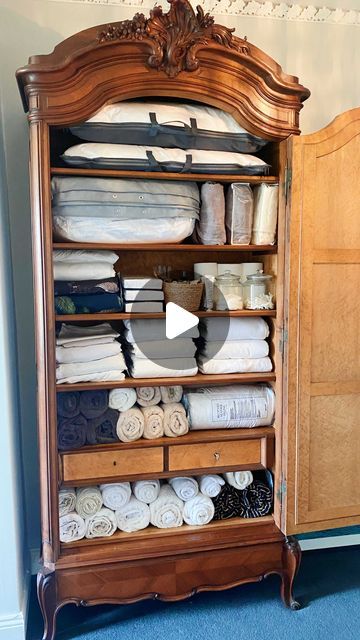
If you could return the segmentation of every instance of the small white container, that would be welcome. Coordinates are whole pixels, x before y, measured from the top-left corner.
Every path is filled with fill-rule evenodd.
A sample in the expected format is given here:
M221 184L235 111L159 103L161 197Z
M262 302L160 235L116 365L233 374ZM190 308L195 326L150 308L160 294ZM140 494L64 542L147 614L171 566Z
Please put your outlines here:
M272 275L267 275L260 272L250 275L248 275L246 281L243 286L244 306L247 309L274 309L273 295L268 290L269 285L273 277Z
M239 310L243 309L242 286L239 277L227 270L225 273L220 275L215 278L214 293L214 297L215 309L220 311L225 310Z

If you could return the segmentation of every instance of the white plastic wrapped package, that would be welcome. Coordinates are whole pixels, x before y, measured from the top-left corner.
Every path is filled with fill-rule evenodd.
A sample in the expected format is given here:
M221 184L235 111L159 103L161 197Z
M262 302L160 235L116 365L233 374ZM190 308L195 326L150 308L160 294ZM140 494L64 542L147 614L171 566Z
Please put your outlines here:
M246 245L250 243L251 237L253 218L253 193L249 184L232 183L228 189L226 197L226 202L225 219L227 243L233 245Z
M255 385L233 385L222 387L201 388L184 392L183 401L187 410L190 430L233 428L249 428L272 425L275 412L275 394L272 388L263 384Z
M252 237L252 243L256 245L270 245L275 243L277 222L278 202L279 186L275 185L262 183L254 189L254 213Z
M201 196L200 219L195 228L195 240L200 243L206 245L224 245L226 241L225 226L225 205L224 188L222 184L206 182L201 187Z

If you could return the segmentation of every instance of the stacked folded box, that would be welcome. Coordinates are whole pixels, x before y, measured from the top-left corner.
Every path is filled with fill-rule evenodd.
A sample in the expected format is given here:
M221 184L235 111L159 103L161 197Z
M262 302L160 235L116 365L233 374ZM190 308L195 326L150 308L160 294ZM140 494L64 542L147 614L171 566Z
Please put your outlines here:
M114 270L114 265L118 259L117 254L110 251L68 250L54 250L53 257L55 306L56 313L60 315L68 314L114 312L122 310L122 302L119 281Z
M134 313L144 312L149 313L163 312L163 306L164 294L162 290L163 283L162 279L146 277L122 277L123 292L125 301L125 312Z

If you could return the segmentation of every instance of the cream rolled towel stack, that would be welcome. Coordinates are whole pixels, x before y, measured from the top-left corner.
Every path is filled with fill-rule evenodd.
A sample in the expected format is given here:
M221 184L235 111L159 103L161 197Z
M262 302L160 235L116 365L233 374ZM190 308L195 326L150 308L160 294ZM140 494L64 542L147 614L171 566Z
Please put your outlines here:
M148 505L144 502L142 502L132 495L130 501L122 508L116 511L115 515L118 528L122 531L131 533L140 530L144 529L150 524L150 510Z
M84 519L88 517L92 516L99 512L103 505L103 502L100 490L98 487L94 486L92 487L86 487L77 489L76 494L76 504L75 508L77 513Z
M189 429L188 421L184 407L181 403L171 403L162 405L164 413L164 432L165 436L172 437L177 437L183 435L187 433Z
M59 516L63 516L69 514L75 510L76 498L76 493L74 488L64 488L59 490Z
M79 515L75 511L67 514L60 517L59 522L59 534L60 542L65 543L74 542L81 539L85 537L86 527L84 519Z
M185 502L183 516L185 522L189 525L207 525L213 518L215 510L213 502L208 496L199 493L195 497Z
M100 488L104 505L114 511L121 508L126 505L129 501L131 496L131 487L129 482L121 482L123 483L105 484L100 485Z
M124 388L122 389L112 389L109 394L109 407L116 410L122 412L132 408L136 401L136 393L135 389L131 388Z
M140 409L136 407L130 409L121 413L120 413L116 429L119 440L123 442L129 442L137 440L143 436L145 423L144 417Z
M166 404L173 403L177 403L181 401L183 393L183 388L179 385L175 385L173 386L160 386L161 399L162 403Z
M85 537L90 539L104 537L108 537L113 535L117 529L117 525L115 513L110 509L106 508L102 508L99 512L85 519L86 531Z
M253 481L253 476L251 471L247 470L245 471L229 472L222 474L227 483L239 490L243 490L247 488Z
M197 481L199 486L200 491L202 494L211 498L216 497L220 492L222 487L225 483L225 481L220 475L214 474L210 474L197 477Z
M156 479L152 480L146 480L136 481L132 483L132 491L136 499L142 502L149 504L153 502L158 498L160 491L160 481Z
M199 490L198 483L194 478L190 477L175 477L168 480L169 484L175 492L178 497L185 502L193 498L198 494Z
M145 407L157 405L161 400L160 387L136 387L137 402L141 407Z
M144 431L143 435L145 439L156 439L162 437L164 434L164 413L162 408L156 405L157 406L150 406L141 408L144 418Z
M179 499L173 490L170 485L166 484L161 487L158 498L150 504L150 521L155 527L162 528L169 528L182 526L183 521L183 508L184 504L182 500Z

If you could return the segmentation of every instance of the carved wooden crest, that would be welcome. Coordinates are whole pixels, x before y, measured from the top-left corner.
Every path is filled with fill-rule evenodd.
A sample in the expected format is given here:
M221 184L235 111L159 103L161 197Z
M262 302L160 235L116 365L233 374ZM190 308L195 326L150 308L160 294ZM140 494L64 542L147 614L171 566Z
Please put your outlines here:
M195 71L199 66L199 61L196 57L198 46L208 44L211 40L225 47L235 49L239 52L245 54L249 54L249 48L245 39L233 38L232 34L234 30L217 24L209 13L205 14L202 8L197 5L196 14L188 0L168 0L171 6L169 12L163 13L162 7L155 6L148 19L141 13L137 13L132 20L127 20L111 25L99 34L99 42L106 42L120 40L145 40L150 44L152 51L147 63L153 68L162 69L171 77L176 77L180 71Z

